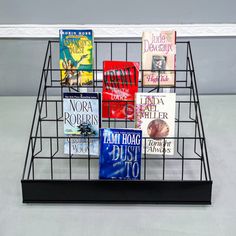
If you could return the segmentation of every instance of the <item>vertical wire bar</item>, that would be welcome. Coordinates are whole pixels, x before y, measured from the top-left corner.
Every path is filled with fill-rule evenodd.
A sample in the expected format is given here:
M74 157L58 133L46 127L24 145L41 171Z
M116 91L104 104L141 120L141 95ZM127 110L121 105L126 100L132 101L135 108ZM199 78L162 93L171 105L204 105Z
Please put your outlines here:
M39 125L40 139L40 153L42 150L42 123L41 118L39 121L40 125Z
M202 155L203 169L205 175L205 179L207 182L208 178L206 168L205 159L204 161L204 156ZM198 139L201 140L203 141L203 138ZM209 178L210 180L210 175ZM203 144L202 145L203 147Z
M200 179L202 182L202 174L203 170L202 172L203 166L203 160L201 159L200 173Z
M35 149L34 151L33 139L31 139L32 141L31 146L32 144L32 159L31 163L32 169L32 178L34 181L34 162L35 156L34 158L34 153ZM28 178L29 180L29 175Z
M186 80L185 84L187 88L188 76L188 71L189 65L188 67L189 59L189 54L188 50L189 50L187 45L186 59Z
M166 141L164 137L163 142L163 175L162 179L165 180L165 151Z
M97 72L98 68L98 60L97 62L98 58L98 54L97 45L98 45L96 41L95 44L95 65L96 69L95 67L96 71L96 88L98 85L98 79L97 74L98 70Z
M60 88L61 96L61 116L62 118L64 114L63 113L63 109L64 111L63 106L63 99L64 97L63 92L63 88L62 83Z
M127 62L128 58L128 42L125 43L126 47L125 45L126 52L126 56L125 59Z
M93 68L92 73L93 78L92 82L93 80L92 84L93 88L93 92L97 91L95 89L95 72Z
M179 150L179 137L180 123L180 102L179 100L178 107L178 114L177 118L178 116L177 125L177 152L180 153Z
M46 84L45 87L45 113L46 113L44 118L47 118L48 116L48 106L47 93ZM45 81L45 83L46 83L46 82ZM42 102L43 102L43 101L42 100Z
M90 137L87 137L88 141L87 143L88 145L88 179L89 181L91 177L90 172L91 174L90 167L91 169L90 156Z
M158 81L157 92L161 91L160 90L160 79L161 73L159 69L158 71Z
M200 176L200 180L202 180L202 163L204 158L203 149L203 140L200 139L199 142L200 140L201 154L201 163Z
M127 112L128 108L127 110L128 105L128 101L126 99L125 104L126 104L125 111L126 115L125 124L125 128L129 127L128 126L128 121L127 116L128 116Z
M34 159L33 157L32 164L32 178L34 181L35 177L35 170L34 163Z
M111 53L110 56L112 62L113 59L113 43L111 41L110 44Z
M174 71L169 73L173 73L174 75L174 93L176 93L176 88L177 80L177 76L176 63L176 54L174 57L175 62L174 63ZM177 47L177 44L176 45Z
M110 128L110 100L106 102L108 102L108 128Z
M182 172L181 179L183 182L184 174L184 153L185 143L184 145L185 140L183 137L182 142Z
M177 73L176 68L173 73L174 73L174 93L176 93L176 89L177 79Z
M189 108L189 119L192 119L192 80L191 83L190 88L191 86L190 91L190 98L189 101L190 99Z
M146 151L146 137L143 139L145 140L144 151L144 180L146 180L146 174L147 176L146 169L146 154L147 156Z
M72 156L71 151L71 137L66 137L69 138L69 178L71 181L71 154Z
M58 119L59 119L58 112L58 101L56 101L56 133L57 147L57 151L56 152L60 151L59 150L59 137L58 139L59 134Z
M78 93L80 91L79 86L79 71L81 73L83 72L78 70L80 69L76 69L76 88Z
M141 92L145 91L144 90L143 79L144 81L144 72L145 71L141 70Z
M50 167L51 175L51 181L53 178L53 157L52 154L53 156L52 152L53 154L52 147L52 137L50 137L50 165L51 169Z
M196 148L197 136L197 127L198 125L195 121L195 125L194 138L194 152L196 152Z
M50 43L50 54L49 58L50 62L50 77L51 87L52 85L52 77L53 79L52 72L52 50L51 41Z
M34 158L34 150L33 139L34 138L30 137L31 149L31 154L32 152L30 163L29 169L27 177L27 179L29 179L31 170L32 169L33 169L32 165ZM33 170L32 171L32 176L34 180L34 175L33 172L34 174Z

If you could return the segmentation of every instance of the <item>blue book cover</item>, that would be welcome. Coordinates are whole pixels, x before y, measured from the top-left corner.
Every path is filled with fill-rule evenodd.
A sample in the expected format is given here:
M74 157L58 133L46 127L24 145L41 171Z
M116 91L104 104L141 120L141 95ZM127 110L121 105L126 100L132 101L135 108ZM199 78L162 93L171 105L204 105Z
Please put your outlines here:
M99 179L110 179L131 180L140 179L141 165L142 139L142 130L127 129L103 128L105 129L100 129L100 158Z
M99 155L99 129L101 126L101 93L64 93L63 103L64 123L64 135L69 138L65 140L64 147L64 153L66 154L91 155Z

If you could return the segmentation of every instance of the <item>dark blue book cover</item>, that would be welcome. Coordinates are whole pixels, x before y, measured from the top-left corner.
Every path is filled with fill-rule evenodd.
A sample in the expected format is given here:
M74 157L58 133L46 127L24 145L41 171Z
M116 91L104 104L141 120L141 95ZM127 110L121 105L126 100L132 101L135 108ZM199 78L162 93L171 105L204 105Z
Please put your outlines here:
M103 128L105 129L100 129L100 160L99 179L118 179L125 180L123 179L131 180L140 179L141 165L142 130L127 129Z

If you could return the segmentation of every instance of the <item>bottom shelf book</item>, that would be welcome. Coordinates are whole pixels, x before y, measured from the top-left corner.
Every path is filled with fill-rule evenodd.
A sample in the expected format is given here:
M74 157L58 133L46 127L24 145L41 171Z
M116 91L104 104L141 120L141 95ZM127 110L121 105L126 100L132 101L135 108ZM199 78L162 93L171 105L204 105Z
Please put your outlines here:
M101 140L100 149L99 174L99 179L118 179L135 180L140 179L141 163L142 141L142 130L122 129L110 129L100 129L100 136Z

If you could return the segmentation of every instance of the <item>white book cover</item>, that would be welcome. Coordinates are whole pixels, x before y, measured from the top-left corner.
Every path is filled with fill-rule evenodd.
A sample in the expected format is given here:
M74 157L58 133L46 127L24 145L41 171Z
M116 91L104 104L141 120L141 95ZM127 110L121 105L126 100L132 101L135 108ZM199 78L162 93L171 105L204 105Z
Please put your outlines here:
M176 31L161 31L159 32L143 32L142 39L142 69L144 70L143 75L143 86L156 86L160 83L161 86L174 86L175 82L175 71L167 71L176 69Z
M176 93L136 93L135 104L135 113L136 127L142 130L142 134L143 138L146 138L146 143L143 139L143 154L146 148L146 154L163 154L165 151L165 155L174 155L174 140L170 137L174 137L175 129L175 113Z
M64 93L63 103L64 117L64 133L66 138L64 144L64 154L89 155L99 155L99 129L101 126L101 93Z

